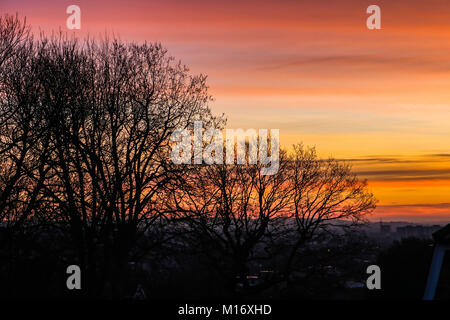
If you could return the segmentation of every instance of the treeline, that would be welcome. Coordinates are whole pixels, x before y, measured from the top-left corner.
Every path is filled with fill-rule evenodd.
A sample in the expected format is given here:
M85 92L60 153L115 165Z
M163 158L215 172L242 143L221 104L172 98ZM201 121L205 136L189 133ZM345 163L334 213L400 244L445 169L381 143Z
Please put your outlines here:
M61 279L47 279L57 288L64 286L64 267L75 263L81 267L83 276L82 296L125 298L131 260L138 261L151 253L182 249L202 256L202 261L222 275L228 289L233 292L239 282L241 292L252 291L246 278L251 260L270 259L277 262L276 273L262 286L270 286L287 279L296 268L308 242L333 230L334 225L348 229L358 223L375 208L375 200L362 181L353 174L349 165L332 159L319 160L314 149L296 145L292 152L281 151L279 170L276 175L260 175L260 165L175 165L171 160L171 135L175 129L190 129L195 121L202 121L205 127L224 128L225 118L212 113L209 107L211 100L204 75L191 75L186 67L171 57L161 45L128 43L113 39L83 41L62 35L34 39L25 21L15 16L0 17L0 247L2 294L22 295L16 289L30 257L44 266L51 264L61 266Z

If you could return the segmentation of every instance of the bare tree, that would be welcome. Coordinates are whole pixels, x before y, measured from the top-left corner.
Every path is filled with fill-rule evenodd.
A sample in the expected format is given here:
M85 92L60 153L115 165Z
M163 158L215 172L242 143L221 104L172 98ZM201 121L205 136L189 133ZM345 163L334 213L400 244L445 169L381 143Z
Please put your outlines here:
M26 171L25 166L33 155L32 153L36 140L33 136L36 123L35 104L36 93L35 86L28 62L29 55L32 50L32 44L28 36L28 27L17 17L7 15L0 18L0 166L0 222L13 221L12 217L16 212L17 207L27 203L24 193L24 186L30 182L26 180Z
M47 172L45 160L48 146L49 136L42 124L42 119L40 99L39 76L36 72L35 47L25 22L16 17L6 15L0 18L0 225L3 237L2 247L8 255L6 269L8 277L12 277L15 269L13 264L20 249L16 240L30 235L42 198L42 191Z
M170 158L170 135L174 130L189 127L194 120L215 121L208 107L210 97L207 92L206 76L190 76L186 67L174 61L159 44L125 44L115 40L98 43L91 40L80 45L75 39L60 38L42 39L38 54L42 68L40 75L46 126L51 134L50 153L48 157L51 178L46 180L45 195L51 208L50 215L56 224L66 225L76 244L80 263L87 269L88 279L101 279L94 290L101 291L105 283L111 284L111 293L116 297L123 295L123 279L137 236L163 217L161 209L160 194L162 188L180 176L182 167L174 166Z
M288 186L288 176L286 156L282 151L280 158L280 167L277 175L261 175L261 165L246 164L242 165L233 165L221 164L206 166L200 166L190 172L183 183L172 193L171 198L167 203L174 211L182 225L188 232L183 240L198 253L206 257L209 264L215 268L226 281L230 292L236 293L237 285L241 285L243 293L249 290L248 276L251 264L259 260L268 258L269 254L265 249L281 230L277 227L277 223L287 213L286 209L291 200L292 196Z
M338 227L351 227L357 225L375 206L374 196L367 190L365 181L361 181L352 173L349 165L333 159L322 160L317 157L314 149L305 149L300 145L296 145L292 154L283 151L280 160L280 166L277 174L272 176L260 176L260 165L223 165L201 166L192 170L183 183L173 191L171 201L166 202L175 212L179 219L181 226L188 232L184 239L190 247L206 257L211 265L228 281L230 291L235 292L236 285L241 285L242 294L254 293L284 281L288 281L292 271L296 270L298 261L302 259L302 249L308 246L309 241L314 240L324 232L331 232ZM264 265L267 261L271 261L269 267L275 269L271 277L260 283L250 287L247 278L254 266Z
M376 200L373 195L367 188L367 181L358 179L357 175L352 172L351 166L347 163L330 158L325 160L319 159L314 148L305 148L302 144L294 145L294 151L291 156L290 181L293 199L289 209L292 225L286 235L286 240L289 245L289 252L284 269L285 278L288 277L299 257L299 250L309 242L324 233L330 233L343 228L351 228L365 221L364 217L375 209Z

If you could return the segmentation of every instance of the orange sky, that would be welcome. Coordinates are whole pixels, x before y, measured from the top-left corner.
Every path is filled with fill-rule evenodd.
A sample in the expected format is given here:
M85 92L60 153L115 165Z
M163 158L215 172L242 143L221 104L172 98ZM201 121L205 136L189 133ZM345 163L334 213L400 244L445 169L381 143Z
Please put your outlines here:
M341 0L216 1L212 0L88 1L18 0L0 0L0 13L16 13L26 16L36 31L66 30L66 7L75 3L81 7L82 28L74 33L80 36L112 32L127 41L161 41L173 55L192 68L192 72L208 74L211 91L215 98L212 107L214 111L227 113L229 128L280 128L281 143L286 146L302 141L306 144L316 146L321 156L332 156L352 161L358 174L369 179L371 188L380 201L373 219L428 221L446 221L450 220L450 8L450 1L426 0L367 1ZM366 25L366 7L375 3L381 7L381 30L367 30Z

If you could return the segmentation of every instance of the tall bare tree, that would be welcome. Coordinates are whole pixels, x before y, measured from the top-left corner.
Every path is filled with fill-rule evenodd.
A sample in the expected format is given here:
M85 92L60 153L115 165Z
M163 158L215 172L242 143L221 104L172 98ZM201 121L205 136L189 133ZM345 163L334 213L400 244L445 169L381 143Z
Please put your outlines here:
M171 201L166 202L174 211L179 219L181 227L188 231L184 239L188 245L207 257L210 264L227 280L230 290L235 292L236 285L242 285L241 293L254 293L284 281L288 281L292 272L297 270L298 261L302 259L302 250L307 246L309 241L314 240L324 232L332 232L337 227L351 227L364 220L364 216L375 208L375 200L372 194L367 190L365 181L360 181L352 171L349 165L333 159L322 160L317 157L315 150L297 145L289 155L285 150L281 154L278 173L272 176L261 176L260 165L222 165L202 166L195 169L187 176L183 184L173 190ZM250 273L252 263L264 264L266 260L272 261L274 272L270 279L250 287L247 278Z
M40 101L39 75L36 71L39 67L36 63L35 46L25 21L15 16L6 16L0 17L0 223L3 240L1 244L7 255L6 266L7 277L13 278L15 268L13 264L17 257L17 253L21 251L17 239L28 237L32 231L30 227L35 227L36 215L42 200L42 190L48 171L45 160L49 144L49 133L42 124L43 119Z
M324 232L329 233L344 228L351 228L365 221L365 216L374 210L376 203L375 196L367 189L367 181L359 179L349 164L332 158L323 160L318 158L315 148L307 148L300 144L296 144L290 160L290 181L293 198L289 208L292 226L286 234L286 240L289 244L289 254L284 269L284 274L287 278L297 260L302 258L298 255L301 248L316 237Z
M190 172L183 183L171 194L171 201L167 201L169 208L173 209L180 222L189 232L183 239L200 254L204 256L226 281L231 292L236 292L236 285L242 285L244 292L250 288L247 279L251 263L268 257L264 247L269 246L272 238L278 236L281 230L277 227L277 222L288 213L286 209L292 197L288 184L289 177L287 167L286 154L282 152L278 174L272 175L261 175L261 165L246 164L242 165L221 164L205 166L200 166Z
M190 76L187 68L174 60L159 44L126 44L117 40L98 42L90 41L81 44L75 39L60 38L42 39L39 51L40 64L43 68L40 74L47 128L51 134L50 153L48 157L48 164L52 178L46 180L45 194L53 209L51 215L56 223L64 222L76 243L80 262L88 271L88 280L105 277L101 284L110 283L113 296L122 296L123 281L129 257L137 236L159 219L163 218L159 199L162 188L180 176L182 167L174 166L170 158L170 135L176 129L182 129L191 125L194 120L215 121L208 107L210 97L207 92L206 76ZM102 251L98 252L100 242Z
M16 209L28 202L24 193L24 186L31 182L26 180L26 166L33 156L33 149L36 141L33 130L36 129L36 89L28 58L33 48L26 23L15 16L0 16L0 166L0 222L13 222L12 216L18 213Z

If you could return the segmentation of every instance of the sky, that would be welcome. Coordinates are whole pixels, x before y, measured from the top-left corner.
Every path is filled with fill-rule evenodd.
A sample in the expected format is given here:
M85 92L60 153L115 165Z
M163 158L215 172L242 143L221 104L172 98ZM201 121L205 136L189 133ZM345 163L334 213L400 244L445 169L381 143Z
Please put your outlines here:
M215 113L226 113L229 128L280 129L280 145L287 147L299 142L316 147L320 157L332 157L349 160L360 177L368 179L370 188L379 200L378 206L371 219L387 221L450 222L450 1L426 0L367 1L361 0L308 0L242 0L238 1L190 0L106 1L0 0L0 14L15 13L26 17L35 32L49 32L61 30L81 37L113 33L125 41L161 42L173 56L189 66L193 74L206 74L214 102L210 105ZM381 7L381 30L369 30L366 26L366 8L373 3ZM68 5L78 5L81 9L81 30L69 31L66 27Z

